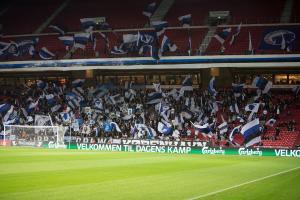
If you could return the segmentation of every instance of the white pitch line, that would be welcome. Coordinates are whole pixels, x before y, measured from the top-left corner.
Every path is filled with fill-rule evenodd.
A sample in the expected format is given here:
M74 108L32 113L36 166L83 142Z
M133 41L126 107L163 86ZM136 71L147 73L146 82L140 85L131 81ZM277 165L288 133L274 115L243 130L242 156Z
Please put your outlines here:
M224 192L225 191L233 189L249 184L260 181L273 177L290 172L296 170L300 168L300 166L287 170L283 171L273 174L263 177L249 181L236 185L226 188L215 191L205 194L197 196L187 199L188 200L194 200L199 199L210 196L220 193Z

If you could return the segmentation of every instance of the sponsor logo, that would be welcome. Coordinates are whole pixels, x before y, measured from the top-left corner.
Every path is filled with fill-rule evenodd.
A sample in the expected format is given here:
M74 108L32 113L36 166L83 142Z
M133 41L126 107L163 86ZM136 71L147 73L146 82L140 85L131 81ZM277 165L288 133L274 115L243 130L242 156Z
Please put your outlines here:
M253 149L239 148L238 153L240 155L255 156L262 156L262 152L258 147L255 151L255 149Z
M296 37L295 33L287 30L278 30L271 32L267 34L264 38L264 42L270 45L279 46L283 45L282 44L282 39L283 37L286 43L287 44L291 44L296 38Z
M221 148L217 149L219 148L215 148L203 147L202 150L202 154L210 154L214 155L218 154L225 155L225 150L224 150Z
M66 149L67 147L67 145L63 144L59 144L55 142L51 141L48 143L48 148L51 149L58 148L62 148Z

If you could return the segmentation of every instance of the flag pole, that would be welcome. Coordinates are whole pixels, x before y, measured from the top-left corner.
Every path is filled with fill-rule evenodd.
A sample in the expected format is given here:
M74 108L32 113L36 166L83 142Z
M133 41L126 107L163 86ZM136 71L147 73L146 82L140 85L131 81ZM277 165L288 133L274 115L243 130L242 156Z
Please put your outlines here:
M191 34L190 28L188 28L188 33L189 47L189 53L188 51L189 55L190 57L192 53L192 47Z

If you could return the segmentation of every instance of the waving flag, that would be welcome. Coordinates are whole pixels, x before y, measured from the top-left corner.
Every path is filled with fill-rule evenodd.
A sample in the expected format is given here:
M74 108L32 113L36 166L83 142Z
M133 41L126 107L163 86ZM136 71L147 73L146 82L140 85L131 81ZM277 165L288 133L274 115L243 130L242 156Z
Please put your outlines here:
M178 49L177 48L176 44L172 43L171 42L169 38L165 35L164 35L161 45L161 50L162 54L164 52L171 51L169 52L174 52Z
M253 86L258 87L261 91L262 89L262 93L265 94L269 92L269 91L272 87L272 82L267 80L267 79L262 77L256 76L258 77L255 77L252 83Z
M150 139L154 139L155 138L157 134L155 130L154 129L150 127L146 127L146 129L145 129L147 133L147 138Z
M228 129L228 125L226 121L224 122L218 126L218 128L220 132L220 134L222 134L227 133Z
M260 142L261 140L261 127L259 123L259 119L257 118L252 121L247 123L247 124L242 127L241 132L243 134L245 146L248 147Z
M39 55L42 59L46 60L53 59L55 56L56 55L51 52L45 47L44 47L39 51Z
M208 87L208 91L211 96L216 96L217 92L215 89L215 77L212 77L209 83Z
M237 103L235 102L234 104L230 105L230 108L229 108L232 113L236 113L239 114L239 109Z
M3 103L5 104L1 104L0 107L0 112L2 116L3 116L7 113L8 109L9 111L12 105L7 103Z
M191 121L191 123L195 128L197 130L201 133L209 134L213 133L211 131L211 129L208 123L207 123L203 125L199 125L193 124Z
M153 14L155 11L156 7L156 3L154 2L149 4L148 4L146 8L144 9L143 14L144 15L150 18Z
M137 46L152 45L153 45L154 42L156 42L157 38L155 33L151 32L144 33L142 32L138 32L137 37Z
M3 42L1 46L3 47L0 50L0 57L1 55L4 56L15 56L15 57L19 56L19 51L18 44L12 41L10 43L6 43L6 45L2 45L4 44Z
M65 31L61 28L59 26L51 25L50 24L49 28L60 35L63 36L65 35Z
M158 37L163 34L168 26L168 22L166 21L153 21L151 22L152 28L153 26L155 30Z
M72 86L75 87L82 87L85 82L85 79L77 79L73 81L72 82Z
M72 36L61 36L63 37L59 37L59 40L63 42L63 44L67 47L69 47L73 46L74 42L74 37Z
M190 27L192 20L192 15L190 14L189 14L182 16L178 17L178 19L180 22L183 28L184 27Z
M70 122L71 118L69 113L67 112L62 112L61 114L60 112L61 119L62 117L63 122Z
M236 84L232 83L232 87L233 91L235 97L240 97L243 91L244 85L245 84Z
M31 102L28 107L26 111L28 112L26 113L30 113L38 106L39 102L39 99L35 102Z
M233 34L231 38L230 45L232 45L235 41L237 37L240 33L242 24L242 21L237 28L235 33Z
M117 132L121 132L121 130L116 122L110 122L110 124L112 127L113 130L114 128Z
M231 28L227 28L225 29L224 29L220 32L219 32L213 36L222 44L223 44L229 35L231 31Z
M257 103L251 103L253 104L249 104L245 106L245 111L249 111L257 113L259 108L259 105L261 104Z
M39 39L40 38L34 38L32 39L22 40L17 43L18 47L18 51L20 56L25 55L34 55L35 53L35 45L38 43Z
M9 120L10 116L14 111L14 106L12 105L11 104L8 110L7 110L3 117L3 121L5 122Z
M85 49L86 45L88 42L90 37L90 33L76 33L78 34L74 34L74 43L75 41L74 47L78 48Z
M173 130L171 126L169 125L171 124L167 124L160 122L159 121L157 129L158 131L159 132L165 135L169 135L172 134Z
M48 88L48 84L45 82L41 80L37 80L37 83L36 84L38 88L43 90Z
M161 93L162 92L160 83L153 83L153 84L155 91Z
M103 17L96 17L94 18L84 18L80 19L80 21L81 25L84 30L93 30L94 27L102 24L103 22Z
M270 119L265 123L265 125L273 127L276 122L276 119L272 119L274 118Z
M61 105L53 105L55 106L51 107L51 112L54 113L52 112L57 112L61 107Z
M120 45L120 47L114 46L112 50L111 49L111 54L120 55L127 54L128 52L122 49L122 46L124 45Z
M156 104L160 102L162 98L162 93L158 92L156 92L148 94L147 101L146 105L147 104Z
M185 91L193 91L192 81L192 77L189 75L187 75L183 81L182 84L181 88L179 92L181 96L183 95Z

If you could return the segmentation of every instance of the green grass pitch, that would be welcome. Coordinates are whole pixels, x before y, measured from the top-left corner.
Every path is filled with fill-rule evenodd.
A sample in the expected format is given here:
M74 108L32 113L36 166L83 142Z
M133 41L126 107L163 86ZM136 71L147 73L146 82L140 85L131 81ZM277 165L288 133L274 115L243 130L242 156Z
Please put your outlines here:
M162 154L156 153L98 152L94 151L60 150L21 148L2 148L0 150L0 200L20 199L24 200L43 199L53 199L57 200L74 199L90 200L101 199L124 199L128 200L135 199L156 199L160 200L175 199L189 200L194 199L219 200L252 199L271 200L300 200L300 158L228 156Z

